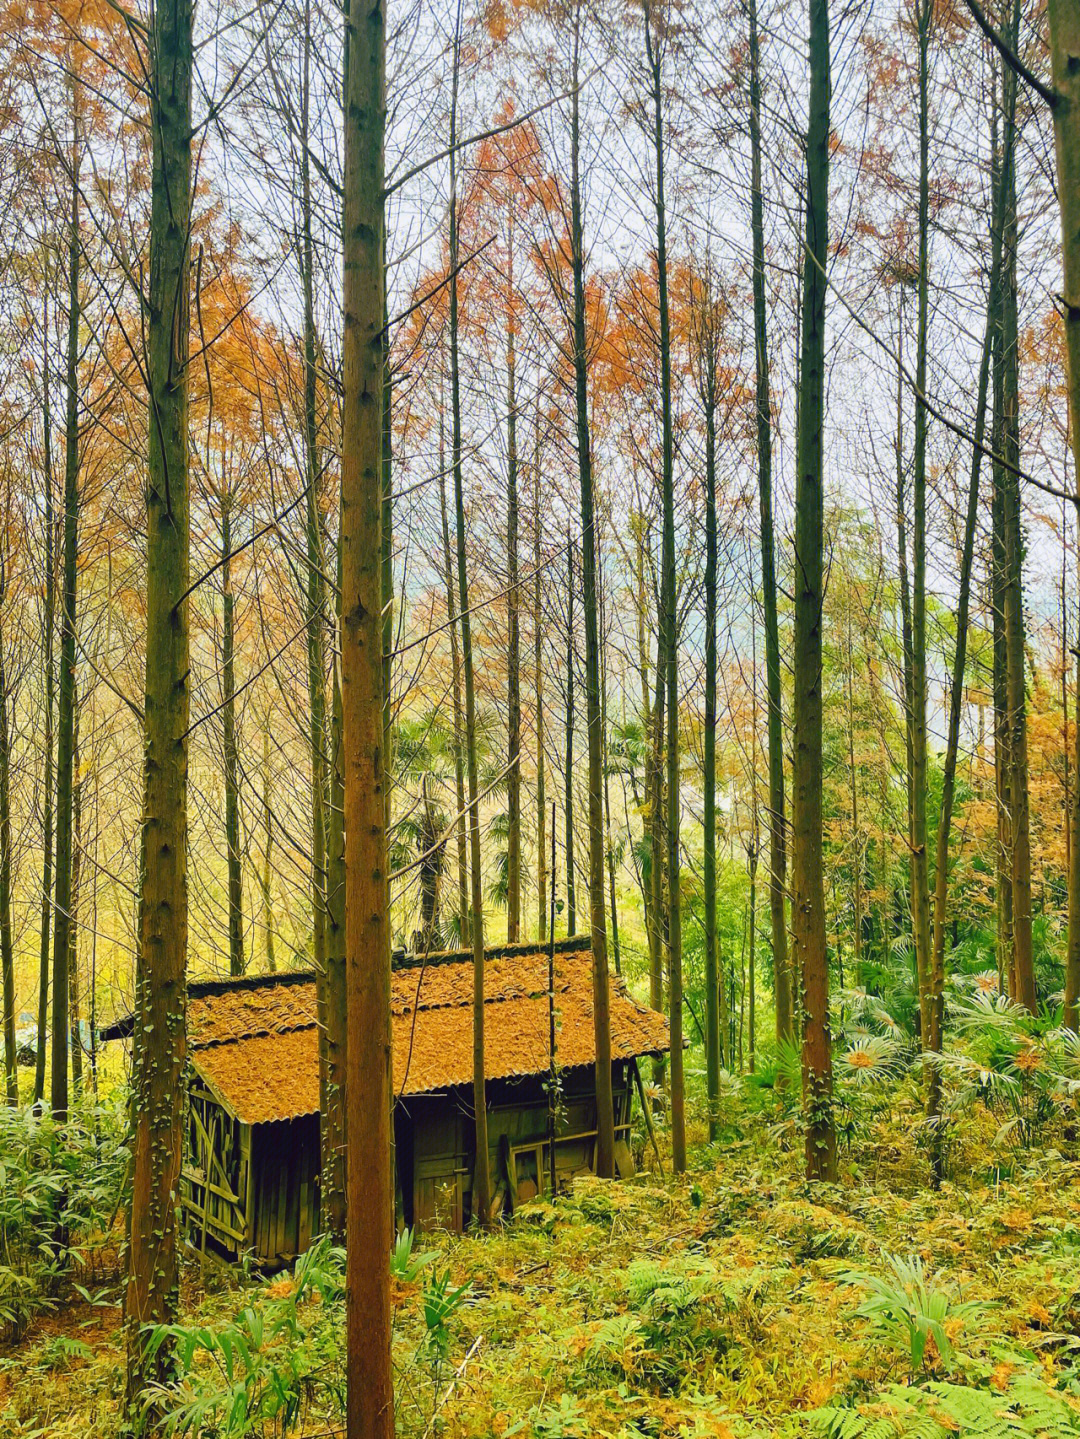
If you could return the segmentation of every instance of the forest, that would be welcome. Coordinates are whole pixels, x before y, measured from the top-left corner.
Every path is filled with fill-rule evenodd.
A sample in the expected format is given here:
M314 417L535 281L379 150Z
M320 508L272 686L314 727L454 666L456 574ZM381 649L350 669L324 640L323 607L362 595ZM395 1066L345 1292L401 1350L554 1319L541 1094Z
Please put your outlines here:
M3 0L0 53L0 1433L102 1439L502 1439L1059 1439L1080 1434L1080 0Z

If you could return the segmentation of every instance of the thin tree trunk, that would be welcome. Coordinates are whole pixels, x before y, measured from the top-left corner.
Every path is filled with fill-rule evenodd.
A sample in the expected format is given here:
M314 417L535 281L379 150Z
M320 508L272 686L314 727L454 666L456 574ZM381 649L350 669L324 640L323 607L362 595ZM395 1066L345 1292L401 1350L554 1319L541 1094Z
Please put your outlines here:
M863 850L860 827L858 775L856 765L854 727L854 669L851 613L849 608L847 623L847 690L848 712L848 755L852 816L853 868L854 874L853 921L854 982L857 987L863 983L862 950L863 869Z
M91 918L89 996L89 1060L91 1075L91 1089L96 1105L99 1095L98 1072L98 1034L96 997L97 975L98 887L100 835L101 831L100 808L100 770L95 763L94 772L94 826L93 883L91 891Z
M459 908L459 943L466 949L470 942L470 910L467 841L467 813L465 800L464 727L456 599L445 480L446 472L443 413L445 407L440 403L439 479L442 534L448 622L451 650L451 672L453 699L454 749L455 775L458 904Z
M770 927L776 1002L776 1033L778 1041L794 1037L794 1008L786 913L787 864L787 831L784 769L782 691L778 620L772 482L772 444L762 181L760 52L756 0L749 0L749 24L751 187L756 384L756 410L763 609L765 633L768 724L769 813L769 881Z
M521 791L520 636L520 597L518 587L518 545L519 541L516 367L516 330L514 276L514 202L511 198L508 221L507 307L507 447L508 473L507 524L508 574L508 656L507 699L508 707L507 794L508 816L507 891L507 943L516 943L520 937L521 907Z
M545 828L546 798L545 711L543 673L542 632L541 537L541 468L540 413L538 399L534 453L534 594L533 598L536 759L538 931L542 943L548 939L548 870Z
M44 691L43 742L44 755L42 892L40 914L39 975L35 1068L33 1103L36 1108L43 1102L46 1070L46 1042L51 963L51 935L53 915L54 809L55 613L55 520L53 502L52 430L50 393L51 385L48 358L48 287L46 283L44 297L43 418L45 541L44 611L43 622Z
M916 404L914 426L911 639L911 893L913 936L919 989L920 1033L925 1048L930 1025L929 1012L930 925L927 808L928 774L927 728L926 555L926 461L928 412L920 402ZM928 326L929 205L929 47L933 0L919 0L916 17L918 52L919 169L916 346L916 393L926 394Z
M341 536L341 702L344 785L346 974L348 1033L346 1052L347 1292L347 1439L392 1439L394 1428L389 1259L393 1231L392 1122L392 1052L390 1026L390 944L387 880L383 687L383 447L385 363L384 135L385 131L385 18L382 0L348 7L345 45L343 228L344 330L342 361Z
M665 696L664 637L662 627L658 624L657 650L651 720L646 712L647 775L650 876L649 888L650 1006L659 1013L665 1009L664 961L665 824L664 805ZM653 1085L658 1088L665 1079L665 1062L659 1057L653 1061ZM642 684L648 692L647 652L642 649ZM642 613L645 595L642 581Z
M222 704L227 862L227 897L230 976L242 976L245 968L243 924L243 888L240 845L239 792L239 766L236 733L235 671L235 602L231 570L231 495L223 488L221 499L221 521L223 616L223 700Z
M574 753L575 697L574 599L575 591L573 535L568 531L567 556L567 622L566 689L564 788L564 841L567 897L567 935L577 934L575 863L574 858L574 798L573 775Z
M606 649L605 591L603 581L603 563L598 566L598 601L601 641L600 645L601 729L603 738L602 761L605 838L604 842L608 879L608 901L610 909L612 942L612 960L616 975L622 974L616 887L616 855L611 816L609 773L610 769L609 748L608 699Z
M749 1072L753 1074L756 1068L756 949L757 873L761 849L760 826L760 810L758 792L758 745L759 733L758 688L759 676L756 613L751 605L751 629L752 651L751 676L751 735L750 758L751 804L751 833L748 859L750 886L749 906L750 914L747 1000Z
M18 1084L16 1034L14 948L12 924L13 848L11 813L11 740L9 720L9 697L4 645L4 623L6 619L6 596L7 582L5 557L0 553L0 970L2 974L2 1022L4 1045L6 1102L14 1108L18 1103Z
M74 698L75 717L73 749L72 829L72 871L70 917L68 940L69 1014L72 1089L76 1099L82 1094L83 1060L81 1025L81 989L78 965L78 920L82 865L83 834L82 817L82 789L80 747L80 729L78 703L78 690L76 684Z
M80 315L79 295L81 250L79 224L79 144L77 135L72 144L72 183L68 254L68 317L66 381L63 583L58 725L57 780L56 877L53 952L51 1063L51 1107L55 1120L63 1122L68 1110L69 982L73 846L73 810L72 799L74 760L77 571L79 506L79 417L78 370Z
M1011 792L1012 767L1009 755L1009 737L1004 612L1004 474L1002 465L994 459L991 513L991 585L995 776L997 841L995 855L997 924L997 957L999 976L1012 995L1015 990L1012 939ZM994 374L994 414L992 448L996 457L1002 453L1002 435L1000 398L1002 368L1001 364L1000 323L996 320L993 366Z
M900 368L903 356L904 312L904 293L901 288L897 329L897 347L898 363L896 397L895 453L898 578L901 618L902 679L904 703L905 773L905 794L906 816L905 845L909 857L913 841L913 798L914 784L913 713L914 709L913 686L912 596L908 561L904 435L904 378ZM921 1033L921 1009L917 1017Z
M327 822L328 802L326 687L326 588L324 580L325 550L319 501L321 477L317 417L317 337L315 316L313 210L309 150L312 33L310 0L305 0L300 117L301 280L303 295L305 516L307 653L311 774L312 861L311 871L312 952L319 1016L320 1144L323 1223L333 1220L332 1231L339 1240L344 1234L344 1202L330 1203L331 1192L344 1195L341 1157L343 1115L339 1097L334 1097L330 1058L331 1028L329 1011ZM264 768L266 839L264 902L268 970L274 970L272 917L269 889L270 856L272 839L269 806L269 733L264 733Z
M173 1321L178 1307L177 1204L181 1174L186 1053L187 865L187 796L190 696L189 626L188 386L193 34L191 0L169 0L154 9L151 51L150 119L153 148L147 336L149 431L147 503L147 569L145 779L136 1027L144 1036L136 1046L133 1091L134 1127L129 1272L125 1311L128 1330L127 1409L136 1415L150 1383L171 1375L171 1350L165 1344L148 1358L145 1326Z
M717 944L716 765L717 687L717 585L718 551L716 488L716 435L717 367L713 309L715 304L708 275L703 282L707 288L701 299L700 333L695 339L698 356L698 387L705 418L706 567L705 572L705 689L703 793L703 844L705 1019L706 1079L710 1142L719 1139L719 1094L721 1059L719 980Z
M675 1174L683 1172L686 1165L681 912L680 873L680 792L677 605L674 518L674 447L671 395L671 343L667 264L667 229L665 187L665 148L661 52L653 36L651 2L645 0L644 20L647 55L652 81L654 162L657 170L655 191L663 456L662 618L667 720L667 843L668 941L672 1161Z
M1007 722L1009 734L1012 891L1012 944L1016 999L1032 1013L1037 1012L1032 929L1030 815L1025 670L1025 626L1023 604L1023 543L1018 468L1020 460L1018 324L1017 315L1017 255L1018 233L1015 184L1015 115L1011 124L1006 116L1005 159L1006 205L1002 260L1001 311L1002 387L1001 391L1003 454L1006 464L1002 467L1004 550L1003 619L1005 636ZM1015 0L1011 28L1014 44L1019 34L1020 3ZM1009 71L1009 83L1015 88L1017 78Z
M476 711L466 550L459 361L458 211L456 150L461 11L459 2L455 31L450 138L450 235L449 239L452 462L454 478L458 597L465 696L465 731L471 883L471 934L473 961L473 1090L475 1133L475 1165L472 1194L472 1215L482 1226L489 1224L491 1198L485 1064L484 924L476 731Z
M573 274L573 341L576 411L576 431L582 529L582 562L588 755L589 899L592 962L597 1140L595 1154L595 1173L602 1178L613 1178L615 1171L610 1015L610 987L604 890L603 727L601 695L599 610L597 590L598 544L588 405L588 363L584 273L584 249L580 159L579 74L581 7L577 5L574 16L573 89L571 103L571 259Z
M1048 0L1048 9L1052 85L1058 99L1053 111L1063 242L1063 293L1064 327L1067 359L1069 426L1073 458L1073 474L1078 493L1077 512L1080 517L1080 10L1069 0ZM1073 792L1070 821L1072 834L1069 881L1069 901L1065 996L1065 1023L1075 1030L1080 1024L1080 681L1078 677Z
M270 739L269 728L265 728L263 734L263 812L264 846L261 886L263 898L263 917L266 972L273 974L276 970L274 927L271 891L273 838L273 822L271 802L271 788ZM325 1116L326 1108L324 1103L321 1107L321 1116ZM322 959L325 966L325 947Z
M824 588L823 548L825 333L830 107L830 39L827 0L810 0L810 84L807 144L807 191L796 488L793 819L793 877L792 930L802 978L803 1039L802 1060L806 1167L807 1179L836 1180L836 1137L833 1098L823 866L822 793L822 611Z

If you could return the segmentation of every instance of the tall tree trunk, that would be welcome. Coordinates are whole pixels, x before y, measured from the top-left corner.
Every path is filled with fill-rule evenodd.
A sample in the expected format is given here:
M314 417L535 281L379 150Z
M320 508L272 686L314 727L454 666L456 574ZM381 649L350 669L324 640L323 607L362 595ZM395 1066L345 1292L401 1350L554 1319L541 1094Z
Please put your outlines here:
M321 1220L326 1231L342 1241L346 1234L346 1118L348 1001L347 997L346 924L347 883L345 842L343 716L341 673L341 647L342 617L339 609L337 616L337 658L332 671L328 820L327 831L326 963L326 1055L327 1075L326 1108L327 1122L322 1152L327 1162L322 1171ZM338 587L340 595L343 555L338 545Z
M76 133L72 146L72 184L68 243L68 322L66 367L65 462L63 575L57 765L56 885L53 954L51 1065L51 1107L55 1120L64 1121L68 1110L69 986L69 963L72 895L73 823L72 797L74 761L77 572L79 504L79 411L78 374L80 316L79 292L81 250L79 220L79 141ZM73 105L73 122L77 127L77 115Z
M481 855L475 694L466 549L459 360L459 253L457 179L457 109L460 56L461 5L459 0L455 31L450 134L450 211L449 224L452 463L454 477L457 575L465 701L465 732L471 883L471 936L473 960L473 1087L475 1134L475 1165L472 1194L472 1215L481 1225L489 1224L491 1198L485 1066L484 924Z
M276 973L274 924L271 886L272 882L273 820L271 801L270 733L268 727L263 730L263 819L264 843L261 885L263 900L264 953L267 973ZM321 1105L321 1115L325 1115L325 1105ZM325 964L325 951L322 959Z
M1052 81L1057 100L1053 111L1063 243L1063 276L1064 324L1068 377L1068 409L1074 480L1078 490L1077 511L1080 517L1080 12L1070 0L1048 0L1048 10ZM1072 835L1070 860L1068 930L1065 995L1065 1022L1075 1030L1080 1024L1080 682L1078 678L1073 797L1070 822Z
M548 871L545 826L546 802L546 774L542 628L541 533L541 473L540 406L538 397L534 454L534 481L533 498L534 520L534 587L533 598L536 761L538 932L541 943L547 940Z
M855 986L861 986L863 982L862 948L863 878L864 856L860 825L858 773L856 764L855 743L854 677L852 622L850 608L847 619L847 696L848 718L848 756L851 802L854 885L853 904L853 957Z
M508 219L507 309L507 454L508 476L507 517L508 580L508 666L507 689L508 717L507 784L508 824L507 883L507 943L516 943L520 937L521 909L521 792L520 611L518 547L519 536L516 368L516 333L514 269L515 210L511 198Z
M38 1007L33 1102L36 1108L43 1102L46 1071L46 1042L51 963L51 936L53 916L54 811L55 613L55 589L56 581L51 402L51 384L48 347L49 327L48 302L48 283L44 286L43 417L45 565L43 630L44 694L43 734L44 766L42 803L43 813L43 854L40 922Z
M462 948L468 948L470 941L470 909L467 840L467 813L465 797L464 725L457 613L446 489L446 470L443 415L445 407L440 402L439 480L441 520L448 623L451 649L451 677L453 701L453 721L455 777L457 873L459 928L459 941Z
M603 737L601 698L599 611L597 590L598 546L588 404L588 353L587 348L582 197L580 162L579 65L581 37L581 6L574 7L573 89L571 100L571 258L573 277L573 345L575 384L576 432L582 530L582 563L588 755L589 896L595 1055L596 1127L595 1173L602 1178L614 1178L615 1168L610 1016L610 991L604 889Z
M605 617L605 593L603 581L603 563L598 565L598 604L600 627L600 655L602 762L605 839L604 844L608 878L608 902L610 907L612 944L612 961L616 975L622 974L616 887L616 852L612 827L609 776L610 771L608 706L607 627Z
M384 770L388 776L393 776L393 719L392 696L394 620L393 591L393 462L392 439L393 410L392 379L389 351L387 344L383 380L381 476L382 490L381 582L382 596L382 633L381 637L383 740ZM387 783L384 793L385 820L388 834L391 821L392 784ZM384 328L389 332L389 317L384 312ZM386 902L390 913L389 888Z
M347 1439L393 1439L394 1423L389 1267L394 1205L391 1141L392 1103L392 1052L390 1022L390 943L387 882L384 723L382 526L384 501L383 446L385 363L384 135L385 131L385 17L382 0L350 6L346 18L343 219L344 333L342 364L341 541L341 702L344 782L346 976L348 1025L346 1061L347 1273Z
M239 767L236 731L235 670L235 602L231 570L231 494L224 488L221 497L222 590L223 594L223 700L222 704L227 862L227 897L230 976L242 976L245 968L243 924L243 894L240 841L239 796Z
M1018 235L1015 177L1015 115L1011 124L1006 116L1005 154L1006 203L1002 259L1001 314L1002 384L1001 392L1003 455L1006 463L1002 468L1002 515L1004 535L1003 615L1006 668L1006 695L1010 767L1010 828L1013 966L1015 978L1015 998L1033 1014L1037 1009L1033 955L1031 899L1031 855L1025 667L1025 627L1023 605L1023 545L1020 492L1019 371L1017 302L1017 255ZM1010 31L1014 46L1019 36L1020 2L1015 0ZM1017 80L1010 70L1009 82L1014 88Z
M825 334L830 108L830 38L827 0L810 0L810 83L807 146L807 186L796 486L793 818L793 876L792 931L802 979L803 1036L802 1059L806 1168L808 1179L836 1181L836 1152L823 869L822 790L822 666L823 546Z
M756 385L755 406L756 411L763 611L765 629L769 790L769 884L770 926L776 1005L776 1033L778 1041L794 1038L794 1009L786 913L787 865L787 834L783 739L782 688L778 620L772 482L772 425L768 346L762 175L760 53L756 0L749 0L750 131L751 145L751 202Z
M72 829L72 870L70 920L68 936L69 1020L72 1089L76 1099L82 1094L83 1062L81 1023L81 989L78 965L78 921L83 849L82 800L78 690L76 684L74 699L75 719L73 749Z
M686 1162L684 1069L683 1060L683 999L680 870L680 794L677 603L674 516L674 448L671 391L671 343L667 264L667 228L665 186L665 147L661 49L653 34L652 0L645 0L644 13L646 48L652 83L654 160L656 169L655 193L663 451L662 497L663 527L661 600L667 720L667 836L666 859L668 895L668 971L669 995L672 1162L675 1173L684 1172Z
M703 792L703 844L705 1021L706 1082L709 1117L709 1139L714 1143L719 1137L719 1099L721 1055L719 976L717 942L716 767L717 685L717 613L718 549L716 489L716 438L717 362L714 309L710 278L706 275L697 337L698 388L705 416L705 524L706 546L705 591L705 690Z
M304 422L307 660L309 715L308 741L311 760L312 864L311 868L312 952L319 1015L320 1145L323 1224L334 1212L337 1238L343 1237L343 1204L329 1204L331 1189L341 1195L342 1186L331 1179L336 1167L340 1181L343 1138L341 1101L333 1095L330 1059L329 984L327 945L328 876L327 861L328 782L326 694L326 616L325 551L320 505L321 473L317 416L317 337L315 316L313 210L309 145L311 94L310 80L312 37L310 0L305 0L300 109L301 282L303 294ZM264 770L266 833L266 881L264 888L267 965L273 971L273 938L269 883L271 836L269 804L269 733L264 733Z
M664 921L665 831L664 797L665 699L665 669L663 661L663 631L658 623L657 654L651 710L645 705L646 785L648 800L648 829L650 868L646 914L648 929L650 968L650 1006L659 1013L665 1009L664 963L665 925ZM643 531L639 539L639 615L644 616L647 602L644 581L644 558L645 536ZM643 636L639 636L643 693L648 698L648 653ZM653 1061L652 1080L657 1090L665 1079L665 1062L659 1057Z
M575 865L574 858L574 796L573 775L574 753L575 701L574 599L575 593L574 554L573 535L568 528L567 557L567 626L564 787L564 840L567 898L567 935L577 934Z
M913 680L912 598L908 556L908 541L904 423L905 380L901 368L903 361L904 311L904 292L901 288L897 332L897 350L898 362L896 398L895 446L896 508L898 571L898 582L901 618L901 643L905 756L905 799L906 815L905 846L909 859L913 842L914 749L913 720L914 707ZM915 1016L921 1033L921 1010Z
M925 1048L930 1023L929 1010L930 925L927 808L928 774L927 728L926 555L926 462L928 413L924 405L916 403L914 425L911 638L911 894L913 937L918 979L920 1014L920 1034ZM929 56L932 0L918 0L917 12L919 148L916 355L916 388L919 395L926 393L928 325L929 207Z
M125 1311L128 1330L127 1408L135 1415L150 1383L170 1376L172 1355L167 1344L148 1357L145 1326L173 1321L178 1306L177 1209L182 1159L186 1034L188 733L190 706L189 605L188 392L193 37L191 0L167 0L154 9L151 48L150 120L153 150L147 340L149 406L145 748L145 779L136 1028L143 1035L136 1047L133 1081L134 1127L129 1272Z
M4 647L4 624L7 618L6 593L7 585L6 558L0 553L0 970L2 974L2 1023L4 1046L6 1102L14 1108L18 1103L18 1084L16 1036L14 945L12 925L13 845L11 814L11 745L8 684Z

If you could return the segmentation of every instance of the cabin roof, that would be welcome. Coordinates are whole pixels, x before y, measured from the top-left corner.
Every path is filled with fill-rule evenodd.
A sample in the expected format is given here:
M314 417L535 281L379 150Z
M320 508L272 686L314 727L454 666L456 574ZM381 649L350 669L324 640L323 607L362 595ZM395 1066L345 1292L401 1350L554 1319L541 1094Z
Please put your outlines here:
M295 973L190 986L188 1005L189 1049L194 1069L224 1105L244 1123L263 1124L319 1112L318 1039L314 974ZM467 953L455 952L397 966L392 977L393 1083L398 1097L410 1097L472 1082L472 958ZM489 953L485 965L485 1067L488 1080L546 1073L549 1066L548 955L534 947L519 946ZM555 957L557 1062L564 1069L594 1063L591 951L587 939L559 944ZM613 977L610 991L612 1058L625 1059L666 1051L670 1045L666 1018L635 1001L620 978Z

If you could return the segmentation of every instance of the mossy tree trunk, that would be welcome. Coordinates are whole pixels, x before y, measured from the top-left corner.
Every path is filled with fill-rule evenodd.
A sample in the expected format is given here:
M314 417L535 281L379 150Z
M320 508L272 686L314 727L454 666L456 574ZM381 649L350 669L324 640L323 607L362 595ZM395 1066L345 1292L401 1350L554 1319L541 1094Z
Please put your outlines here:
M148 1358L145 1326L171 1322L176 1316L179 1295L177 1212L182 1156L186 1036L188 727L190 707L189 602L188 393L193 37L191 0L166 0L155 7L150 41L152 170L149 286L146 317L149 424L147 503L147 601L143 850L136 1011L137 1043L133 1081L134 1125L129 1274L125 1308L128 1337L127 1406L136 1416L149 1385L171 1373L171 1350L165 1344Z
M806 147L807 169L795 515L794 747L792 832L793 850L792 932L801 975L803 1026L802 1061L806 1171L808 1179L836 1180L836 1134L834 1113L823 860L822 797L822 612L824 593L824 425L830 103L830 38L827 0L810 0L810 57L809 124Z

